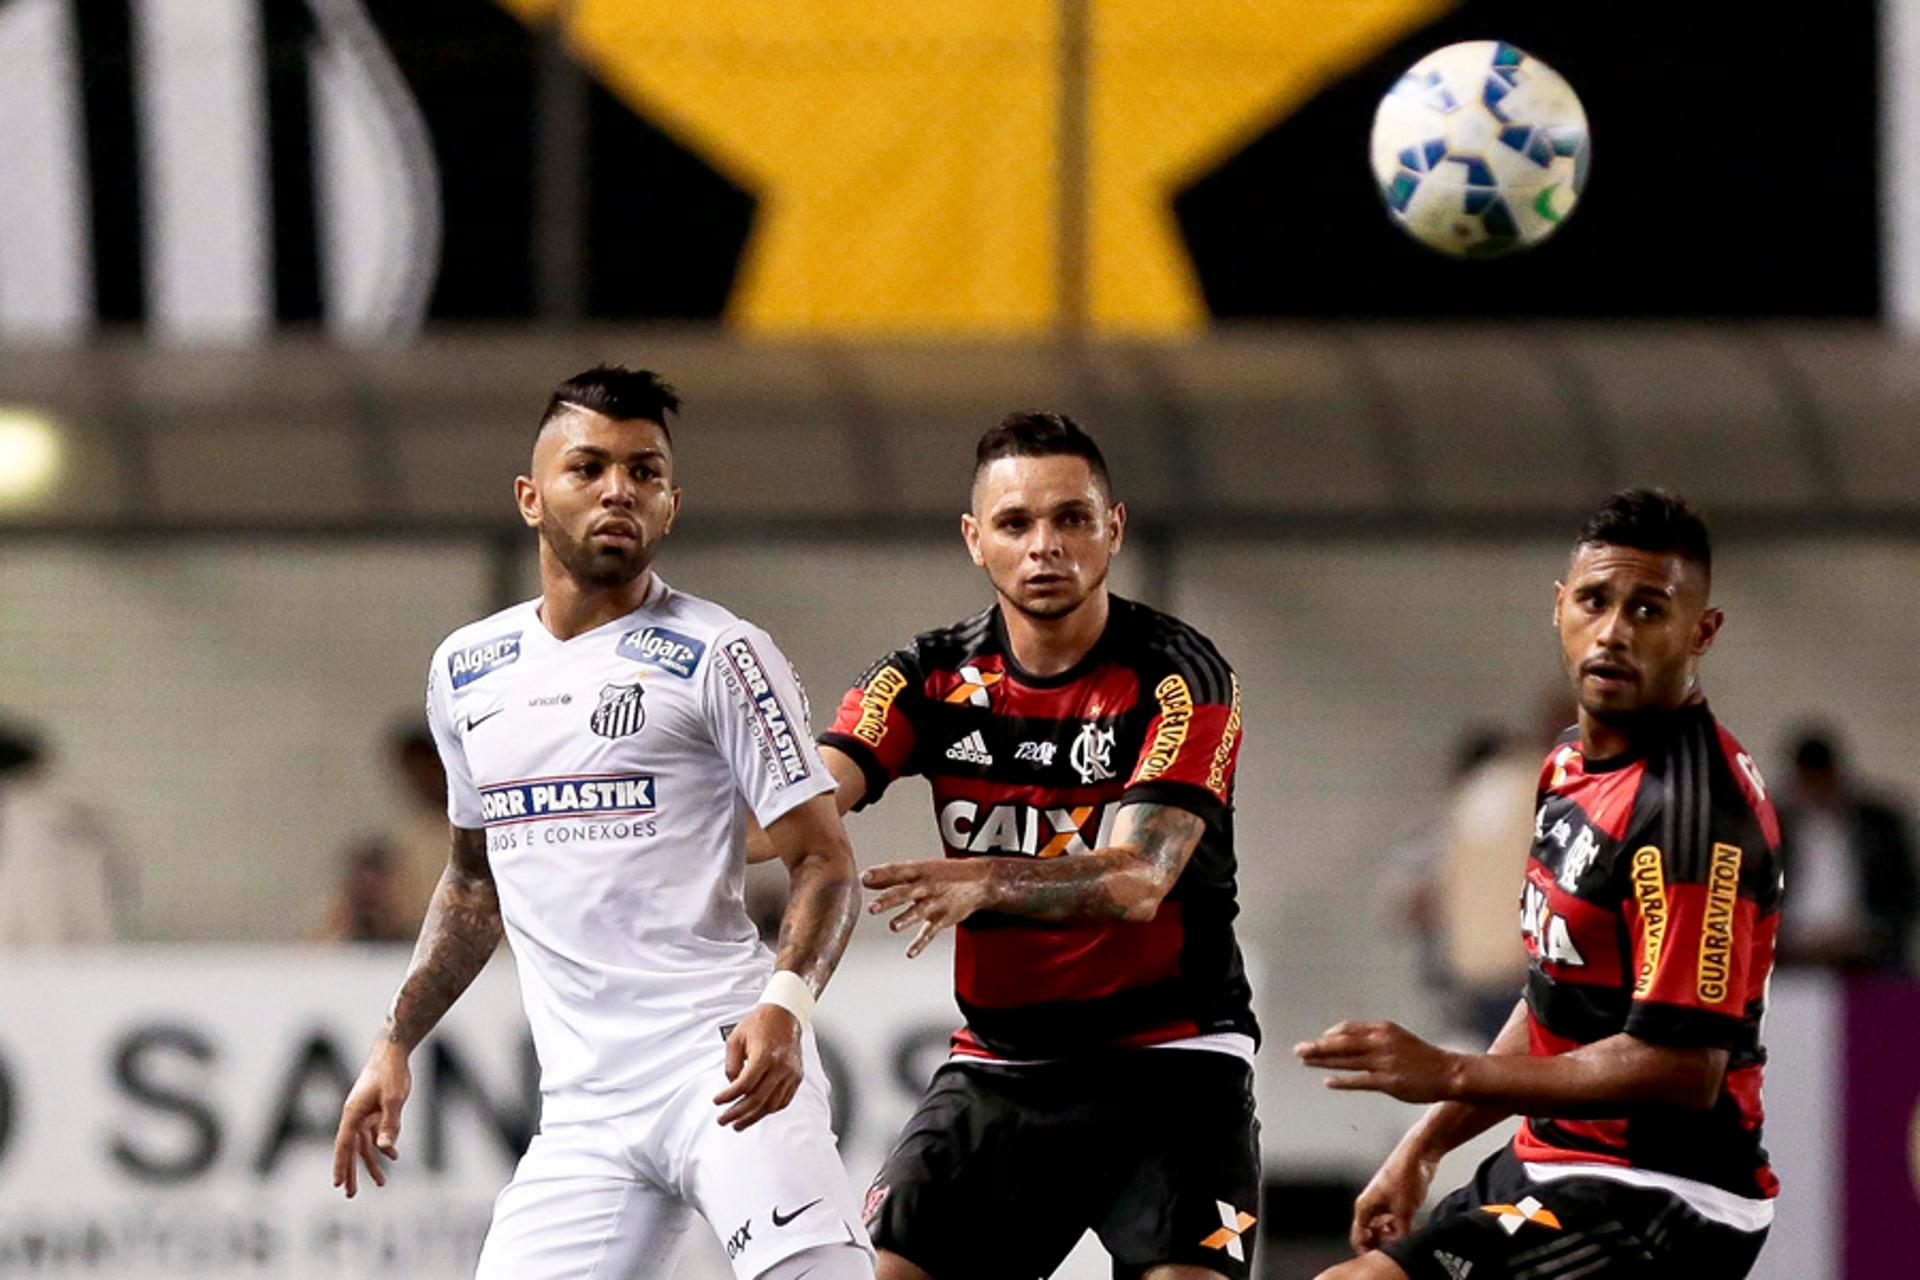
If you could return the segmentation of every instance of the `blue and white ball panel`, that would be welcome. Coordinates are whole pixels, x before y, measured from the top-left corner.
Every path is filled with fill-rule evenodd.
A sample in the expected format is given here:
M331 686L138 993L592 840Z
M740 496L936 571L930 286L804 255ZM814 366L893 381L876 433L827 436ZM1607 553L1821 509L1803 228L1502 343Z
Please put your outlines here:
M1550 235L1570 213L1587 179L1589 148L1586 115L1570 85L1546 64L1503 42L1481 41L1451 45L1426 56L1395 84L1377 111L1372 138L1372 163L1382 194L1393 215L1413 237L1439 250L1463 256L1496 253L1536 243Z

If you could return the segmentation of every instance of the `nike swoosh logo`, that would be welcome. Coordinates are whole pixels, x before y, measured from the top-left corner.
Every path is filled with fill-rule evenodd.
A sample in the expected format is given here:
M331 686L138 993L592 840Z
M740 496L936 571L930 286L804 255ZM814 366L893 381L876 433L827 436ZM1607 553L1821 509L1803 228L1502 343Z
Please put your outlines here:
M466 722L466 730L470 732L479 725L500 714L507 708L503 706L494 708L483 715L476 717L469 715Z
M771 1214L773 1225L777 1228L784 1227L799 1216L821 1203L821 1199L816 1199L787 1214L783 1215L776 1205Z

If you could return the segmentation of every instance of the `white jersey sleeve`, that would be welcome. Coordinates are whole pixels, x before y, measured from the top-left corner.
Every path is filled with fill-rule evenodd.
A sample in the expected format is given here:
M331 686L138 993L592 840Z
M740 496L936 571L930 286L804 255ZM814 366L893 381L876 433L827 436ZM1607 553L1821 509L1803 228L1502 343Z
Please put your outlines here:
M477 831L485 825L480 794L475 785L452 708L448 678L440 672L441 658L437 653L429 667L427 686L427 716L429 728L439 753L447 783L447 812L449 820L456 827Z
M717 636L702 688L703 710L715 744L728 762L739 791L762 827L768 826L806 800L836 788L814 745L806 698L791 664L764 630L740 621Z

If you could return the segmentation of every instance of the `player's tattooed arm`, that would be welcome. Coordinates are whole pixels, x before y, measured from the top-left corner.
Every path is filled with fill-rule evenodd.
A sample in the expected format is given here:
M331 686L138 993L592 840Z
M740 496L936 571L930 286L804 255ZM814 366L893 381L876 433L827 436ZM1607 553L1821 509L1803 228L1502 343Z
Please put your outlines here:
M386 1022L344 1104L334 1152L333 1183L350 1198L357 1193L359 1171L363 1167L376 1185L386 1184L384 1160L397 1159L402 1112L412 1089L408 1056L488 962L503 933L496 889L487 856L485 831L453 828L451 861L435 890L405 979L395 997Z
M782 920L776 958L777 982L788 973L797 976L816 997L823 990L842 955L857 917L858 892L852 851L831 796L818 795L795 807L764 829L769 848L788 866L791 894ZM712 1099L721 1109L717 1123L741 1131L790 1103L803 1079L802 1020L788 1001L772 999L774 988L770 983L767 995L730 1030L726 1041L725 1072L729 1083Z
M787 865L790 884L788 904L782 918L776 950L776 967L797 974L817 996L824 989L845 949L858 917L858 887L852 850L831 796L818 796L792 809L765 831L770 851Z
M488 962L501 940L503 929L497 892L487 855L484 830L453 829L452 854L434 893L404 981L395 997L383 1033L387 1040L409 1053L437 1023Z
M1204 820L1188 810L1163 804L1134 803L1119 810L1112 844L1087 858L1024 859L999 857L983 859L990 891L987 909L1042 919L1108 918L1138 922L1150 921L1184 869L1205 831Z
M861 880L867 887L881 891L868 908L875 913L900 909L889 925L895 932L918 924L919 929L906 954L916 956L937 932L983 909L1044 920L1100 919L1137 922L1151 920L1181 874L1204 833L1205 820L1187 810L1162 804L1136 803L1120 810L1112 844L1085 856L1042 859L991 857L887 864L870 869Z

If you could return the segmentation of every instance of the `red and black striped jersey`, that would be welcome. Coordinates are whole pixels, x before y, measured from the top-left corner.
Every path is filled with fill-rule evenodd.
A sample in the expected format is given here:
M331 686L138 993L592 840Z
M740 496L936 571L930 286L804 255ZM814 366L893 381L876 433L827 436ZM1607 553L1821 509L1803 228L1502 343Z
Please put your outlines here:
M1645 1108L1602 1119L1527 1118L1514 1138L1515 1153L1526 1161L1620 1164L1699 1181L1748 1197L1773 1197L1779 1188L1761 1144L1762 1021L1782 898L1777 819L1754 761L1701 704L1662 717L1637 736L1633 750L1605 761L1585 760L1575 731L1556 745L1543 766L1534 840L1521 902L1521 926L1530 961L1526 993L1532 1054L1552 1055L1623 1033L1660 1046L1725 1048L1730 1057L1722 1097L1706 1112Z
M929 780L938 828L948 857L997 856L1040 858L1086 854L1108 842L1118 809L1135 802L1173 805L1202 817L1205 832L1183 873L1150 922L1046 922L996 913L978 913L956 929L955 987L967 1026L954 1037L958 1053L1017 1059L1055 1058L1104 1047L1157 1044L1219 1033L1259 1034L1232 925L1237 909L1231 802L1241 733L1240 682L1209 640L1187 624L1140 604L1111 596L1109 621L1099 641L1074 668L1050 677L1025 672L1013 657L997 606L950 628L928 632L876 663L847 695L821 743L843 751L865 771L869 804L897 778L918 773Z

